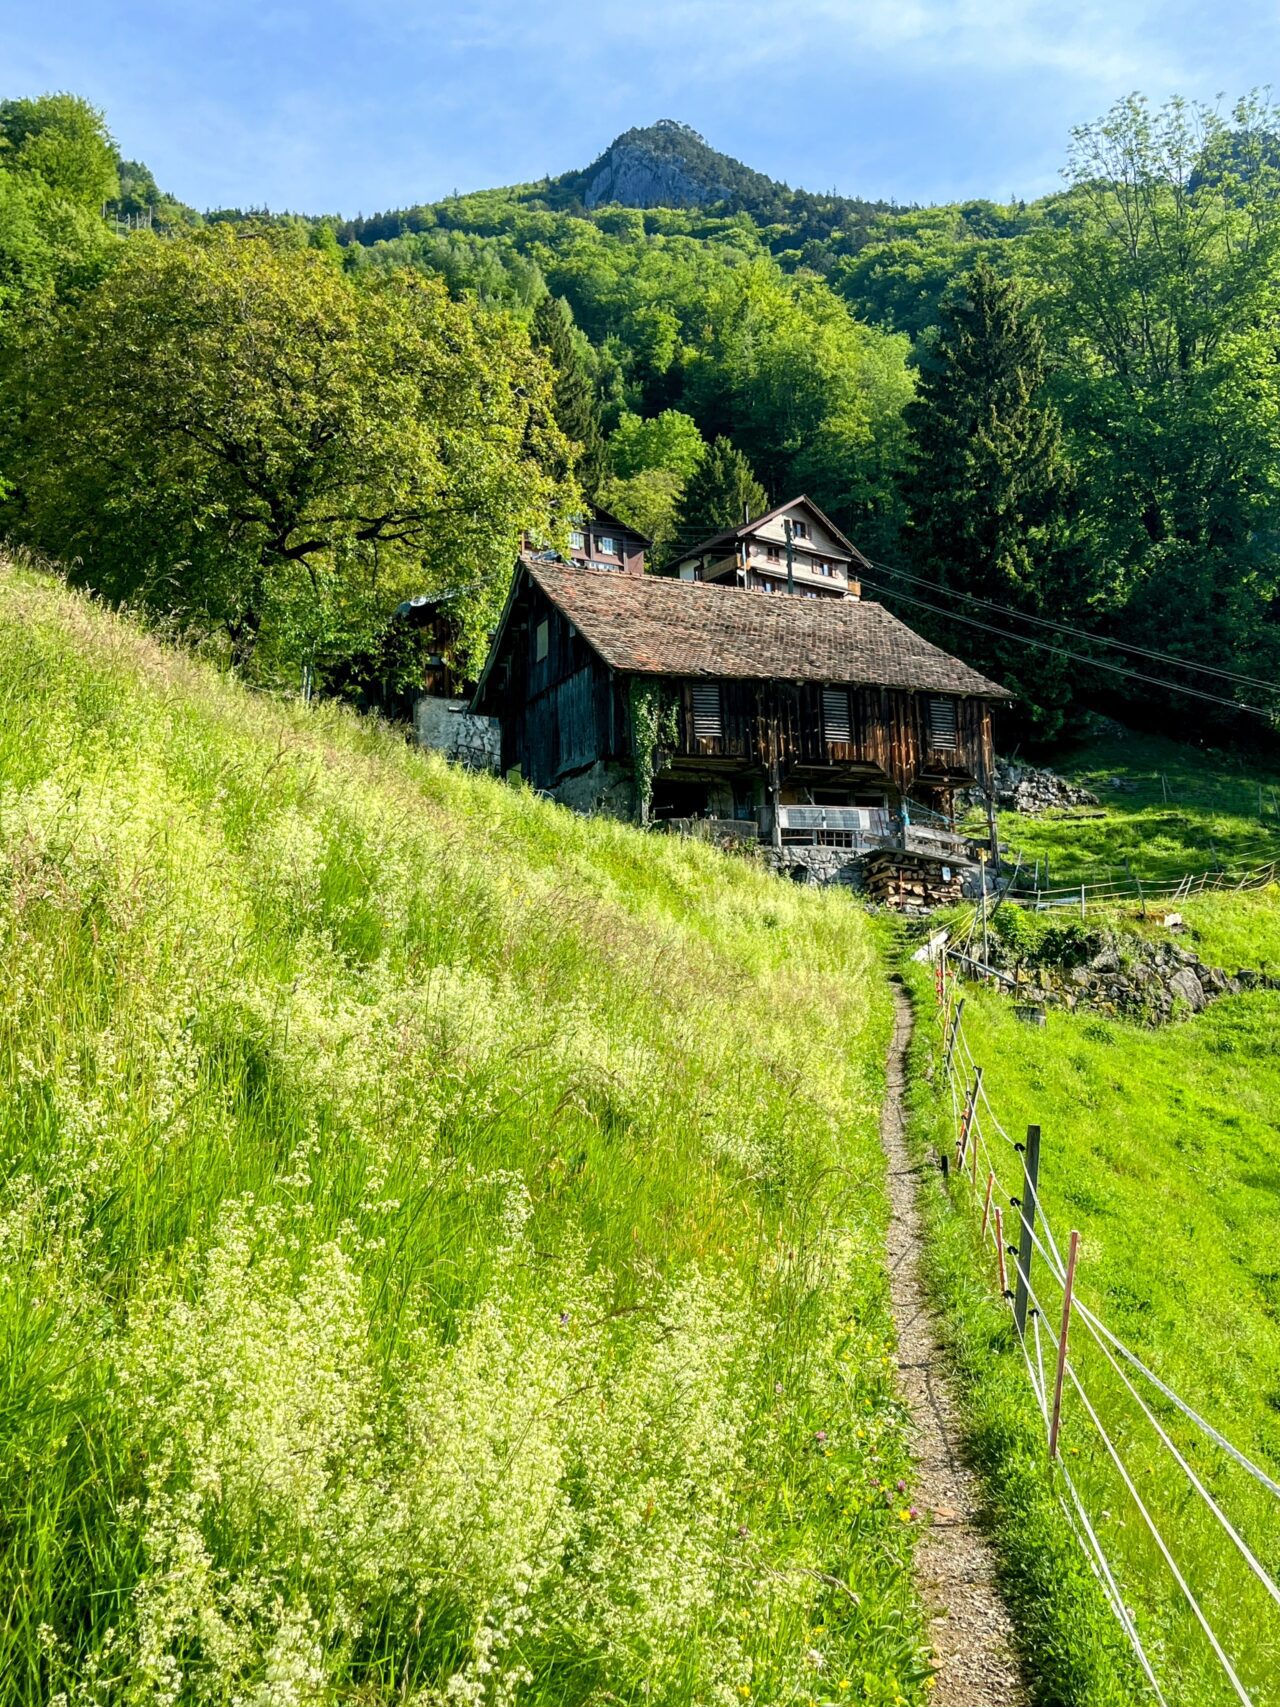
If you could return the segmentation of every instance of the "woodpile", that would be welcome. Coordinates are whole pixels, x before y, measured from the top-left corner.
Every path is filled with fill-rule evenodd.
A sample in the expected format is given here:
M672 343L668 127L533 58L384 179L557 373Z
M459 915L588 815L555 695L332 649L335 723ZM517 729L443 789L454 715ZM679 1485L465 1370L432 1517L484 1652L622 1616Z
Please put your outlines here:
M886 849L866 854L864 862L866 892L871 901L903 912L924 913L961 899L962 881L959 868L921 855Z

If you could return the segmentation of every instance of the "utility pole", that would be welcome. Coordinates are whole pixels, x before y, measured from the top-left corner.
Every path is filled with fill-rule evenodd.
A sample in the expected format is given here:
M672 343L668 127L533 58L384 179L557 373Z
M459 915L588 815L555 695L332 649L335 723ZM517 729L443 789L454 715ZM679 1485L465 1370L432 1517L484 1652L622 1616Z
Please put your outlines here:
M793 595L795 591L793 525L788 517L784 522L784 529L786 544L787 592Z

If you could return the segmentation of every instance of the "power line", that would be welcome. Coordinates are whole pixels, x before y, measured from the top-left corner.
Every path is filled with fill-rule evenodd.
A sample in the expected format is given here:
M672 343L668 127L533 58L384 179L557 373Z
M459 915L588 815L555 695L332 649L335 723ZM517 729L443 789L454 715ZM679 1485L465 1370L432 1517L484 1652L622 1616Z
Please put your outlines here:
M916 596L880 584L880 590L893 597L946 618L992 634L999 638L1053 654L1123 678L1154 686L1172 694L1192 697L1240 712L1250 712L1273 722L1278 714L1276 709L1259 707L1182 684L1177 684L1027 636L1009 632L977 618L946 609Z
M1264 679L1193 662L1177 656L1118 639L1097 635L1076 626L1014 610L997 602L947 586L898 567L874 560L869 560L876 567L891 575L934 590L967 603L1015 617L1021 621L1098 644L1134 653L1163 663L1274 692L1274 684Z
M865 558L867 564L891 576L1035 626L1096 644L1127 652L1181 669L1270 692L1276 690L1272 682L1248 674L1199 663L1133 642L1095 634L1078 626L1014 610L997 602L950 587L879 560ZM678 533L669 543L669 547L679 547L683 537ZM903 598L909 596L894 589L883 589ZM1135 673L1134 679L1155 681ZM851 575L856 578L857 564L851 566ZM1224 700L1218 703L1238 703Z

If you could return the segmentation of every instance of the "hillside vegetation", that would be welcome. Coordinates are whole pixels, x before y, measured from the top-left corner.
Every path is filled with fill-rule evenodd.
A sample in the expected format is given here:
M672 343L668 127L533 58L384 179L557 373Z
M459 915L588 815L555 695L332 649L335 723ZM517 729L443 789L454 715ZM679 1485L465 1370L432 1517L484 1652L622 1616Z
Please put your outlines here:
M58 95L0 100L0 535L71 565L86 588L177 622L271 687L299 683L384 705L414 677L388 630L391 611L413 595L450 595L461 667L478 671L522 535L562 548L585 499L650 537L654 568L742 516L807 491L869 558L863 585L927 636L1011 689L1000 739L1045 745L1081 732L1092 709L1165 730L1194 703L1197 729L1220 743L1275 734L1280 601L1280 393L1272 330L1280 310L1280 112L1261 96L1227 109L1174 99L1158 110L1134 94L1070 137L1062 190L1031 204L902 209L786 188L673 121L622 135L583 171L358 219L221 209L191 226L82 99ZM102 219L103 204L134 205L142 195L160 223L139 232Z
M741 1702L817 1699L891 1704L924 1700L921 1626L907 1571L912 1531L902 1413L892 1388L876 1114L888 1017L867 922L844 895L804 892L709 850L569 815L521 791L464 776L346 713L256 698L42 577L0 573L0 1403L0 1700L8 1702Z
M1054 758L1054 769L1097 794L1100 804L1037 817L1005 811L998 813L999 839L1018 868L1017 888L1033 888L1037 869L1044 888L1138 879L1156 886L1218 867L1238 873L1263 865L1280 856L1280 771L1271 755L1262 760L1246 751L1194 748L1173 739L1120 729L1060 751Z
M1191 1406L1273 1477L1280 1471L1280 1295L1275 1253L1280 1234L1280 1069L1276 1057L1280 996L1267 990L1225 997L1201 1013L1154 1030L1097 1012L1050 1009L1044 1029L1020 1024L1008 995L966 982L961 1072L965 1086L978 1062L992 1110L1015 1141L1032 1122L1042 1127L1041 1198L1063 1252L1071 1227L1082 1234L1077 1286L1081 1299ZM968 1181L954 1182L932 1215L934 1277L967 1381L971 1439L989 1477L1012 1598L1030 1643L1052 1645L1059 1667L1043 1699L1106 1703L1141 1697L1140 1679L1117 1683L1082 1599L1083 1559L1043 1478L1044 1436L1017 1347L993 1302L994 1255L976 1244L985 1170L994 1167L1009 1232L1022 1163L983 1112L977 1200ZM1062 768L1101 787L1108 803L1101 818L1003 819L1002 835L1050 854L1054 870L1084 873L1101 850L1126 853L1148 875L1173 857L1198 870L1210 862L1210 837L1223 853L1258 849L1258 775L1211 756L1128 738L1083 751ZM1072 1328L1072 1358L1140 1493L1255 1704L1280 1702L1280 1622L1274 1605L1078 1320ZM1074 1392L1067 1391L1063 1425L1066 1456L1168 1700L1215 1706L1237 1698ZM1214 966L1275 971L1280 962L1280 887L1181 901L1178 938ZM1143 1392L1168 1432L1267 1570L1280 1573L1280 1520L1275 1499L1151 1390ZM953 1149L951 1101L921 1084L917 1099L917 1135L939 1149ZM1126 929L1167 939L1163 907L1143 915L1136 904L1097 915ZM1062 1294L1037 1251L1031 1277L1044 1305L1044 1330L1056 1333ZM931 1023L921 1039L917 1066L936 1062L938 1030ZM1143 857L1143 835L1160 822L1169 840ZM921 1011L932 1021L933 999L920 982ZM1107 796L1109 775L1127 786Z

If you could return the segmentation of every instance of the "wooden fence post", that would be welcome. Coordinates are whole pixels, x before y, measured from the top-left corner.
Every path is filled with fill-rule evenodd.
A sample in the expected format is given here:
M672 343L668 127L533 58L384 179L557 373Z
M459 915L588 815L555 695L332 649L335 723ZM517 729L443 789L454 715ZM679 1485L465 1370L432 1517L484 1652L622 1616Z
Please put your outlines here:
M982 1077L982 1067L976 1067L974 1082L967 1095L961 1118L957 1144L957 1169L963 1170L973 1117Z
M953 1017L949 1036L946 1047L944 1061L944 1078L949 1080L952 1068L952 1056L964 1006L964 998L960 997Z
M990 1216L991 1202L995 1177L993 1171L989 1171L987 1177L981 1231L981 1237L984 1244Z
M1069 1255L1064 1288L1063 1307L1059 1339L1054 1395L1049 1440L1049 1455L1051 1460L1057 1457L1062 1395L1073 1293L1074 1279L1079 1241L1078 1231L1071 1230Z
M995 1225L999 1286L1002 1299L1007 1296L1008 1290L1007 1284L1003 1230L1002 1209L997 1205L995 1211Z
M1020 1228L1018 1269L1014 1310L1016 1327L1020 1337L1025 1334L1033 1244L1033 1234L1038 1196L1038 1187L1041 1133L1039 1125L1028 1125L1023 1161L1023 1188L1019 1204L1020 1212Z

